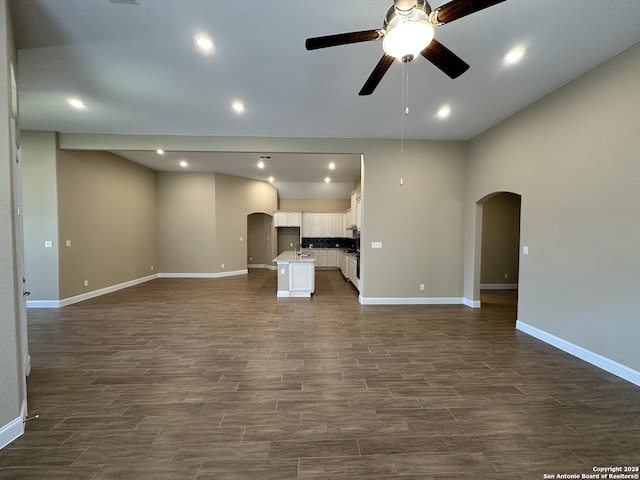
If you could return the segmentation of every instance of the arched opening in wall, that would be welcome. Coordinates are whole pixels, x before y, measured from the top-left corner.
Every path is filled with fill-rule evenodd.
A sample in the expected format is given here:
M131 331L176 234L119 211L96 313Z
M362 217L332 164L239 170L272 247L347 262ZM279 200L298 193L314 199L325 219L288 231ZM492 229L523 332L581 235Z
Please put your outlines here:
M273 259L277 256L274 247L274 235L273 218L271 215L263 213L252 213L247 216L247 269L256 268L273 269Z
M519 194L507 192L498 192L486 196L478 202L482 214L481 231L480 268L479 283L481 306L486 307L493 305L510 305L517 307L519 276L519 256L520 234L521 199Z

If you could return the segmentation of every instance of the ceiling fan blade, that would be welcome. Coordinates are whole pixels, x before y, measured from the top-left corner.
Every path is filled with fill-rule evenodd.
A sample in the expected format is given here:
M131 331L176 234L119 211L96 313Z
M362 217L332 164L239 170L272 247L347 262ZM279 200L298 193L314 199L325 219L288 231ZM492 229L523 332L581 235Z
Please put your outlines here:
M455 54L435 39L433 39L429 45L421 51L421 55L432 63L452 79L457 78L469 69L469 65L461 59Z
M366 31L362 31L339 34L331 35L327 36L310 38L305 41L305 46L307 50L311 50L347 44L370 41L379 39L382 35L380 30L368 30Z
M458 19L503 2L507 0L453 0L434 10L431 17L433 21L433 23L439 25L452 22Z
M360 96L364 96L372 94L395 59L395 57L385 54L384 54L376 66L367 80L359 93Z

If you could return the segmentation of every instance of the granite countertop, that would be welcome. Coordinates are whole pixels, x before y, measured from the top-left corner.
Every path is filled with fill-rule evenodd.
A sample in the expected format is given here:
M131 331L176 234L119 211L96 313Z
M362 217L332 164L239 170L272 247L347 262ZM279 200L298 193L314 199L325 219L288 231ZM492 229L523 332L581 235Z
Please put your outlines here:
M293 251L285 251L273 260L276 263L304 263L306 262L311 263L315 263L315 260L312 256L308 256L297 254Z

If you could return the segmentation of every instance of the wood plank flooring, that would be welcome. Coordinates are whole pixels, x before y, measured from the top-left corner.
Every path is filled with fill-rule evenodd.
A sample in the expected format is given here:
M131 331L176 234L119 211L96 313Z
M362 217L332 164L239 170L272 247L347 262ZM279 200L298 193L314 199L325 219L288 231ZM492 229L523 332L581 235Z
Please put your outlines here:
M516 300L514 292L487 292L481 310L458 306L361 306L356 291L334 270L317 271L317 294L310 299L276 299L276 272L253 269L249 275L219 279L160 279L65 308L28 311L32 371L28 380L30 413L41 417L26 424L26 434L0 452L0 479L94 480L113 479L159 480L332 479L349 480L542 479L544 474L592 473L592 467L640 464L640 389L515 330Z

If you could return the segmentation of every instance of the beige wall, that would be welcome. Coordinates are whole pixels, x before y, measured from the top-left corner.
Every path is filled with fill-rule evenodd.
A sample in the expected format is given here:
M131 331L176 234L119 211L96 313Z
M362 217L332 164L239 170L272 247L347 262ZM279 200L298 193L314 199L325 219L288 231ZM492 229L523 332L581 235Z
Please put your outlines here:
M295 249L301 248L299 244L301 239L300 234L300 228L296 227L276 227L277 235L277 255L279 255L285 251L292 251Z
M40 132L24 131L22 135L22 170L23 186L26 275L32 300L59 300L59 277L58 273L59 255L58 213L56 153L56 134L52 132ZM52 241L54 248L44 248L45 241Z
M60 298L66 298L140 278L153 274L151 266L157 264L156 172L106 152L61 151L57 155L57 176L58 192L59 258ZM71 247L65 247L67 239L71 241ZM90 283L84 287L85 279Z
M475 297L473 277L477 272L476 201L497 190L522 194L521 245L529 247L529 254L520 256L520 285L518 319L540 330L634 369L640 371L640 351L637 346L640 330L638 315L640 308L640 224L637 213L640 209L640 114L640 43L478 137L471 143L468 195L466 205L466 294Z
M482 242L481 265L481 285L514 285L518 283L519 244L520 230L520 196L504 192L493 196L483 202L482 207Z
M345 199L280 199L280 210L289 211L318 212L322 213L337 212L343 212L350 208L350 198Z
M247 269L248 248L247 243L248 227L248 215L255 213L264 213L270 215L277 205L277 191L273 186L265 182L218 174L160 172L158 176L158 191L160 263L162 273L189 274L213 274L241 271Z
M0 189L0 433L0 440L9 441L22 432L22 424L18 420L17 426L7 427L10 423L19 419L23 400L22 393L25 380L21 364L21 332L19 326L18 302L21 297L22 284L17 281L18 266L16 262L18 251L15 240L13 165L13 145L11 139L10 119L15 116L11 104L11 66L16 64L12 33L6 1L2 0L0 4ZM10 429L3 432L4 426Z
M184 172L158 172L158 234L160 265L160 273L208 273L217 271L214 252L216 247L215 174L203 174Z
M230 272L247 269L247 216L253 213L263 213L270 214L277 209L277 191L270 183L227 175L216 174L216 191L215 202L217 231L216 232L216 263L219 268L213 271L220 272Z

